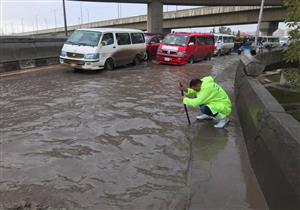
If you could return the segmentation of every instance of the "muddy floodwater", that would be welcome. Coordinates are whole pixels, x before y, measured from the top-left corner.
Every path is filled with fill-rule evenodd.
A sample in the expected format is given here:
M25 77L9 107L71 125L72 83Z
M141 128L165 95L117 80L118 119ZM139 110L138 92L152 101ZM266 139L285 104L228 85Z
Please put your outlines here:
M114 71L107 71L87 73L74 73L71 69L57 65L33 72L0 78L1 84L1 94L0 98L1 116L0 209L23 209L72 209L100 210L121 209L135 210L232 209L267 209L266 204L249 163L239 123L235 111L231 117L231 122L226 129L215 129L212 122L195 122L198 109L189 108L193 126L188 126L177 85L179 81L186 83L189 79L210 75L217 77L222 85L232 94L233 74L224 70L226 66L234 66L237 60L236 56L225 56L193 65L179 66L170 66L147 63L134 67L121 68Z

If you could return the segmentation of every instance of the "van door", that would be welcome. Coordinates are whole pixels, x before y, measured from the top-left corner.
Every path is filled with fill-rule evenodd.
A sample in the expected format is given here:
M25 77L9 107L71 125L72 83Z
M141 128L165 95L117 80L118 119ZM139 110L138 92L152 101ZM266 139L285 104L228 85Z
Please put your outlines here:
M202 60L205 58L206 54L206 46L205 37L201 36L199 36L198 39L198 47L199 55L199 59Z
M206 53L205 58L209 58L213 56L215 48L214 39L214 37L212 36L207 36L206 39Z
M187 49L187 55L190 57L188 58L193 57L194 59L195 60L199 60L199 55L197 54L197 50L198 46L197 45L195 36L192 36L188 42Z
M116 61L114 57L113 56L115 53L117 49L116 50L116 45L115 38L113 34L114 33L105 33L102 38L101 42L100 55L101 53L100 60L104 62L107 61L105 60L111 57Z
M115 58L118 64L118 65L122 65L127 64L132 62L134 57L133 58L132 52L131 41L129 33L126 33L122 32L120 33L116 33L117 47L117 49L114 55Z

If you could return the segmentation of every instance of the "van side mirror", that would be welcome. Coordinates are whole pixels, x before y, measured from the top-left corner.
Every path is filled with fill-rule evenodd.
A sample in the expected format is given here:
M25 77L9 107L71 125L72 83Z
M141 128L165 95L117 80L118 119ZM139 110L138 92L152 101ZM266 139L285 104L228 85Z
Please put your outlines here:
M221 43L223 41L219 40L218 39L218 43Z
M190 42L188 45L188 46L192 46L196 44L194 42Z

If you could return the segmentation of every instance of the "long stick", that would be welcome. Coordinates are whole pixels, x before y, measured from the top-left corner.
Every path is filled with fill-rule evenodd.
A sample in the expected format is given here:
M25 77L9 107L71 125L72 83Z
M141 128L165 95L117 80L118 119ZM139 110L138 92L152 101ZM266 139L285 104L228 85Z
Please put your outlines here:
M184 104L184 107L188 122L189 125L191 125L191 124L188 112L187 106ZM183 90L181 90L181 95L184 96ZM183 86L180 82L179 84L182 89Z

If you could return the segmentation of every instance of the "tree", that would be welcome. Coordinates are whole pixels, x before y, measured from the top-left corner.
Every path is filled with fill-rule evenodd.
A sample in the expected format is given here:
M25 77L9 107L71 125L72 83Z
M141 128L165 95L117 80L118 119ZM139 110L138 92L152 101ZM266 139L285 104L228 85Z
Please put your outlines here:
M224 26L220 26L222 27L219 27L219 33L228 34L232 34L232 30L228 27L228 28Z
M284 0L285 5L287 8L287 14L286 19L285 21L290 30L289 33L290 44L285 54L285 60L288 62L296 62L300 63L300 1L292 0ZM299 63L299 67L300 69L300 65Z

